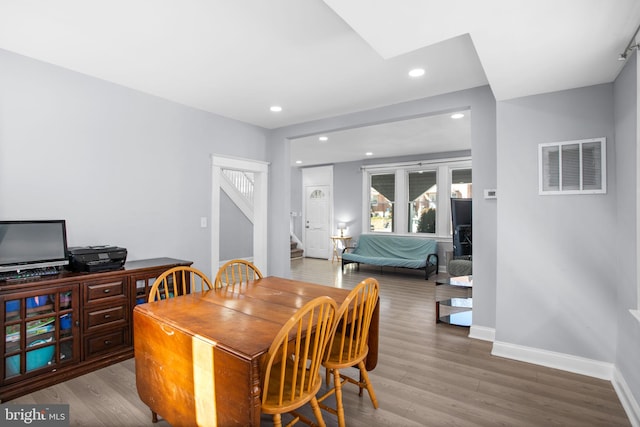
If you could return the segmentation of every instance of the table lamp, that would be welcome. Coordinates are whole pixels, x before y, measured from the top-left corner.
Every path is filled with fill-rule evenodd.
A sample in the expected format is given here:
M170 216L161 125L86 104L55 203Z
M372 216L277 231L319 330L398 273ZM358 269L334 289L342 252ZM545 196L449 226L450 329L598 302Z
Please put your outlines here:
M342 223L338 223L338 228L340 231L340 237L344 237L344 231L346 228L346 224L341 222Z

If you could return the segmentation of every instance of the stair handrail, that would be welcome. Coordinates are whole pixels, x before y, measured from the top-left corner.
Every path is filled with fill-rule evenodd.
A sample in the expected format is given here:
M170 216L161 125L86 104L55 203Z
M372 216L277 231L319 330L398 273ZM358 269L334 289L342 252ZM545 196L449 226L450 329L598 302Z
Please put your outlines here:
M224 175L229 181L248 202L253 206L254 194L254 185L253 174L243 171L234 170L228 169L223 169L222 171Z

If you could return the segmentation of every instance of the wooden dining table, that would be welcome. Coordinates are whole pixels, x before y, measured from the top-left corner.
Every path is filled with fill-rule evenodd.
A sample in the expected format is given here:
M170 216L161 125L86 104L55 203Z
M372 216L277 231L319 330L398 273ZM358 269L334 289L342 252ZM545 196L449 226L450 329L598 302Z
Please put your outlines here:
M198 291L186 295L136 306L133 311L136 384L140 398L152 410L174 426L260 426L261 406L261 388L260 365L277 333L290 317L307 302L319 296L331 296L340 307L350 290L270 276L249 283L202 292ZM369 353L366 364L368 370L374 369L377 363L379 311L379 303L374 311L369 338Z

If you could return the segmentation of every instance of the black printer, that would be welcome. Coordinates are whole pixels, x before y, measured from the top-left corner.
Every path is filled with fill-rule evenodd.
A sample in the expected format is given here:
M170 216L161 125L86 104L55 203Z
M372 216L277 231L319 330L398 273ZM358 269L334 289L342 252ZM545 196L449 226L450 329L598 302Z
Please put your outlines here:
M85 247L72 247L68 248L69 260L68 268L76 272L95 272L117 270L123 267L127 256L127 249L114 246L87 246Z

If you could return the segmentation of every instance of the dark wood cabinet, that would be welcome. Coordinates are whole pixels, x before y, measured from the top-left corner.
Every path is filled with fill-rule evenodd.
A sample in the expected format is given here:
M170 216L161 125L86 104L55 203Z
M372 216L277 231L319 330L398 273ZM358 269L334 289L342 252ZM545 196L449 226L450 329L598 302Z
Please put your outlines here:
M124 276L101 278L85 282L81 287L83 291L83 356L86 360L106 354L112 354L120 350L125 350L131 347L130 318L130 296L128 284L128 277Z
M135 305L147 301L149 288L157 277L169 268L180 265L192 265L190 261L167 258L156 258L127 262L122 270L95 273L77 273L64 271L57 275L18 281L0 281L0 319L4 336L0 344L0 401L5 401L133 357L133 338L132 311Z
M77 284L53 285L36 289L22 289L0 296L3 309L3 324L4 338L0 345L3 356L0 368L3 385L15 385L20 388L23 383L74 364L80 360L80 348L78 342L78 324L79 288Z

